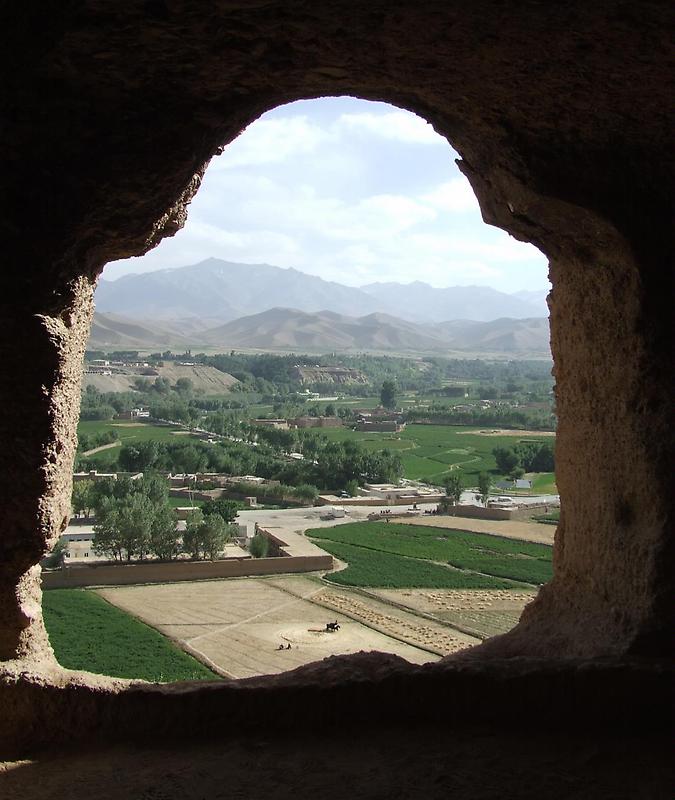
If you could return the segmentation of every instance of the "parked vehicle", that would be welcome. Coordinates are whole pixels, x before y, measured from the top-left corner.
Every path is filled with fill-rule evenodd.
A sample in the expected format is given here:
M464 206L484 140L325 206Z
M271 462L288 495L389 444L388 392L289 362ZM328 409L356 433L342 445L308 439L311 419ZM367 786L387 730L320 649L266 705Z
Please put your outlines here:
M321 520L329 520L334 519L341 518L345 517L347 513L346 509L339 507L329 507L320 517Z

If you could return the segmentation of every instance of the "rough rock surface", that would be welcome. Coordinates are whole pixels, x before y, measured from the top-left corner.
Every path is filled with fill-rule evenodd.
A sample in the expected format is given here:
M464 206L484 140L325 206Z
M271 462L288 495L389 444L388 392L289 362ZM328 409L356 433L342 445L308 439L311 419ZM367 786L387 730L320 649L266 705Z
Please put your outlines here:
M134 704L131 727L179 700L194 710L210 702L196 689L97 688L83 675L76 693L54 664L41 619L38 561L66 523L83 351L91 318L93 284L106 261L144 252L181 227L208 160L263 111L294 99L347 94L398 104L427 118L461 154L460 166L475 188L485 220L537 245L550 258L552 339L560 425L557 440L557 480L563 504L554 553L555 576L513 631L478 647L467 656L477 662L515 656L559 657L663 656L669 649L672 588L673 464L669 425L672 385L670 196L673 188L673 86L665 67L673 26L674 6L661 0L547 3L380 0L260 0L216 2L75 0L65 4L6 5L0 12L5 37L0 145L4 165L0 225L4 250L1 440L5 446L4 515L0 554L0 660L5 660L3 735L9 738L35 718L44 729L75 730L87 716L120 725L125 701ZM248 701L264 715L263 698L282 696L285 685L263 680ZM626 685L610 669L604 694L619 703ZM451 670L437 680L450 694L459 674ZM339 672L326 697L339 698L344 675ZM419 674L409 674L401 686L413 697ZM568 690L573 691L579 672L568 668ZM538 685L535 672L524 685Z

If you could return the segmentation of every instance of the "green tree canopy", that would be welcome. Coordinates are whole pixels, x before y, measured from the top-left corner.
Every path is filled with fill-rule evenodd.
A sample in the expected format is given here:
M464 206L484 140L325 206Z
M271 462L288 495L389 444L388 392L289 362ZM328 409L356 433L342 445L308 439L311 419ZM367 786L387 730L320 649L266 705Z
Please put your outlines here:
M235 519L239 510L239 504L235 501L223 499L206 500L202 505L202 511L203 515L211 515L215 514L220 516L226 524L232 523Z
M72 509L76 514L85 513L88 518L90 511L94 506L95 498L92 489L93 483L89 480L82 480L73 483L72 497L71 501Z
M463 488L463 482L461 476L458 472L454 472L445 477L443 483L446 491L446 495L452 506L459 504Z
M316 500L319 494L317 487L309 484L302 484L293 489L293 495L299 499L303 500L312 501Z
M492 478L490 474L486 472L480 472L478 476L478 490L481 502L486 506L489 494L492 484Z
M258 532L252 537L249 547L249 551L253 558L263 558L267 557L269 550L269 540L262 533Z
M517 454L513 449L504 447L496 447L492 451L496 461L499 471L507 476L510 472L519 465L519 459Z
M390 409L394 409L396 402L396 387L393 380L384 380L382 384L380 395L380 401L383 407Z

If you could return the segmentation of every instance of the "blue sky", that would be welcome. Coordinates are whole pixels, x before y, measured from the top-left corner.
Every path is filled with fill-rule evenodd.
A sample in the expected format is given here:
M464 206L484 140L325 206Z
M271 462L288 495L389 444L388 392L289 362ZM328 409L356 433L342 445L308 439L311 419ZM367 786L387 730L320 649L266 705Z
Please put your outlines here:
M267 263L295 269L353 286L379 281L424 281L438 287L458 285L488 285L507 292L548 288L546 258L535 248L483 223L475 196L453 160L458 156L428 123L411 113L386 104L345 97L302 101L278 107L257 119L210 164L199 192L191 204L185 228L143 257L109 263L103 274L109 280L125 274L193 264L210 256L243 263Z

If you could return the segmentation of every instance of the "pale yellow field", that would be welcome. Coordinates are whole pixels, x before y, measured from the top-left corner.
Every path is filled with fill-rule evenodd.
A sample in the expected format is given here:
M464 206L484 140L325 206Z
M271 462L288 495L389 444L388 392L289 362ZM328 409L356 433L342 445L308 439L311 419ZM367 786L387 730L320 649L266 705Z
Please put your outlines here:
M381 601L354 596L351 603L349 590L335 590L310 577L289 576L270 578L251 578L204 582L109 588L98 590L105 599L153 626L226 676L236 678L278 673L333 655L375 650L394 654L416 664L437 660L440 656L477 643L477 639L388 606ZM336 619L342 627L337 633L325 633L325 624ZM292 645L290 650L278 651L279 644Z
M536 590L529 591L511 590L456 590L414 589L400 590L372 589L368 592L386 601L390 601L416 612L427 614L440 621L455 625L460 629L482 639L506 632L516 625L525 606L536 597Z

